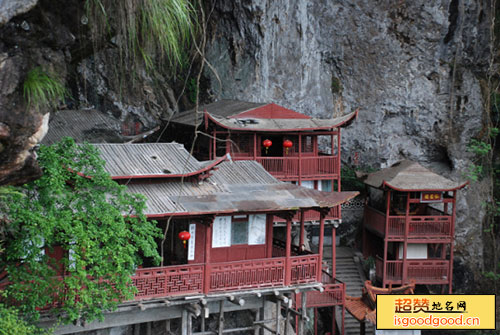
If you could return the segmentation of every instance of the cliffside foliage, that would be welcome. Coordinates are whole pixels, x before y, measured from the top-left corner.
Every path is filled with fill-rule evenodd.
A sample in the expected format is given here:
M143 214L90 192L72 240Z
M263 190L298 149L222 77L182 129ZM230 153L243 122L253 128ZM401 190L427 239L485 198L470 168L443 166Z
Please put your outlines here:
M45 71L40 67L36 67L28 72L23 84L23 95L27 102L29 107L33 107L38 109L46 107L49 108L56 107L59 102L67 95L67 91L61 80Z
M44 173L40 179L18 188L19 193L6 193L0 200L0 213L4 213L1 223L8 227L3 245L5 252L0 253L0 273L7 272L0 281L11 281L5 288L5 302L9 305L16 306L27 319L37 319L41 308L51 306L51 311L66 321L91 320L102 316L103 311L115 308L120 301L131 298L134 291L130 278L140 261L139 255L151 257L156 264L159 259L154 239L160 235L153 222L147 221L143 211L145 204L143 197L126 193L126 189L113 181L105 171L96 149L88 145L76 145L70 138L50 147L42 146L39 151L39 161Z
M185 0L139 0L125 1L103 0L86 0L85 6L89 22L90 31L95 44L95 49L99 48L99 42L103 35L110 39L118 50L119 58L114 60L114 64L119 72L129 72L133 78L143 66L150 75L160 67L164 65L173 66L183 64L186 60L186 50L193 35L193 28L195 24L194 11L189 1Z
M0 304L0 335L10 335L14 334L19 335L48 335L49 332L38 328L35 326L28 323L20 317L17 309Z

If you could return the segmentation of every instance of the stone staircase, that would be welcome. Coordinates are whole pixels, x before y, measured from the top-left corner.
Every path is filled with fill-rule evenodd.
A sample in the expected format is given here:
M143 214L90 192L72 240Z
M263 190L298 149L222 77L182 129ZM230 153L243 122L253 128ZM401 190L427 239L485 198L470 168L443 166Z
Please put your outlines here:
M360 297L362 293L362 288L366 279L363 272L359 259L361 259L355 253L353 249L345 247L336 247L336 278L346 284L346 294L353 297ZM345 335L356 335L360 334L360 324L346 309L345 316ZM330 269L331 267L331 247L324 246L324 260L328 262ZM337 323L341 326L341 308L336 308L336 315ZM374 334L374 326L368 323L366 325L366 334Z

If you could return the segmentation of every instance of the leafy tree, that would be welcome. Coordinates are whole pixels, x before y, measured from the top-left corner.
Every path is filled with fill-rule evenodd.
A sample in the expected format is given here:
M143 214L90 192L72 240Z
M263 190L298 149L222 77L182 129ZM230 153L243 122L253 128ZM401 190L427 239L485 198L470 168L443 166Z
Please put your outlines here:
M19 316L17 309L0 304L0 335L11 335L13 334L20 335L49 334L49 332L38 328L28 323Z
M131 277L140 261L140 254L158 262L159 256L156 250L155 238L162 235L153 222L148 221L143 213L145 202L143 196L127 194L125 187L113 182L104 169L104 162L99 157L97 149L89 145L76 145L72 139L66 139L50 147L41 146L38 160L44 173L40 179L18 188L18 192L9 192L0 197L0 211L3 215L3 225L8 226L3 244L4 252L0 254L0 274L5 270L10 284L5 288L6 303L17 306L26 317L36 319L40 309L49 306L65 321L73 321L78 319L91 320L102 317L103 310L114 309L120 301L131 299L135 288L131 284ZM53 255L62 249L63 259L56 262Z

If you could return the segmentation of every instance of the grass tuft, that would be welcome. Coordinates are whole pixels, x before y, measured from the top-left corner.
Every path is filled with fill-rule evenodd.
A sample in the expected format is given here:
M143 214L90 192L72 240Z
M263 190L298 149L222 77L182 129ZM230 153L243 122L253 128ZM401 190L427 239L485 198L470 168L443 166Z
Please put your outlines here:
M25 79L23 86L23 91L24 97L27 101L29 107L33 106L38 109L47 107L50 108L55 108L62 99L67 95L67 91L61 81L53 76L44 71L41 67L36 67L29 71Z

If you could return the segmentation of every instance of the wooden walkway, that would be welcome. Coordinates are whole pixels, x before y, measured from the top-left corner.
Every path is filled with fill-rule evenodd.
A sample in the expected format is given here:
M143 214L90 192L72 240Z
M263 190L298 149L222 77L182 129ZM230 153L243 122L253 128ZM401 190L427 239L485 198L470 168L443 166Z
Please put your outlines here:
M360 297L362 293L362 288L366 279L362 270L359 258L355 253L353 249L345 247L336 247L336 278L346 284L346 294L355 297ZM345 335L356 335L360 334L360 324L346 309L345 318ZM331 251L330 246L324 246L324 260L327 261L331 269ZM374 334L374 327L368 323L366 325L366 335ZM341 325L341 310L337 308L336 315L337 323Z

